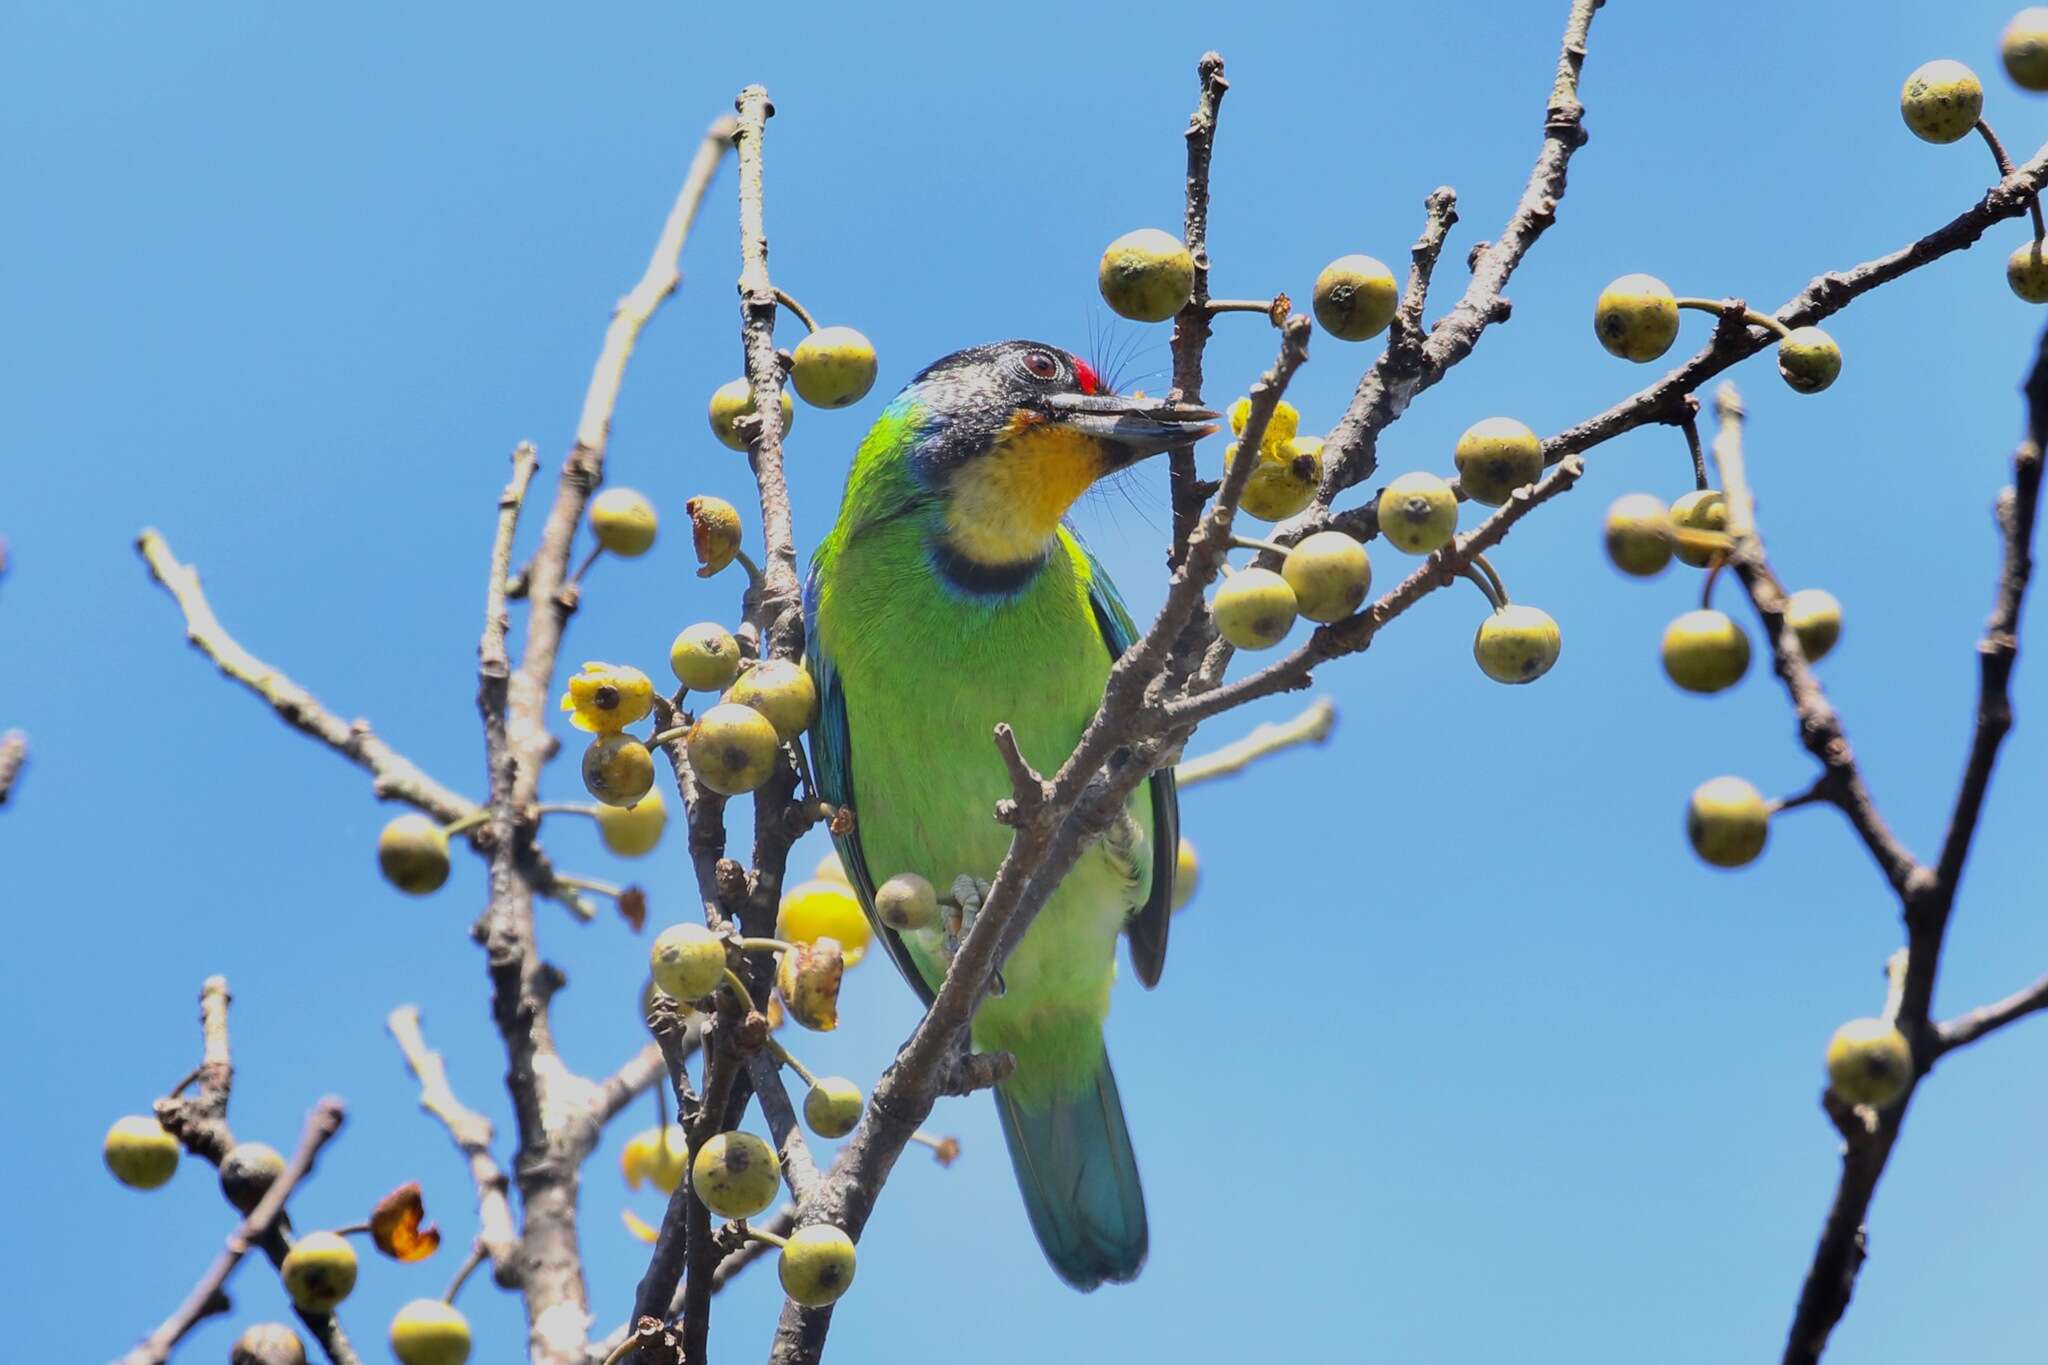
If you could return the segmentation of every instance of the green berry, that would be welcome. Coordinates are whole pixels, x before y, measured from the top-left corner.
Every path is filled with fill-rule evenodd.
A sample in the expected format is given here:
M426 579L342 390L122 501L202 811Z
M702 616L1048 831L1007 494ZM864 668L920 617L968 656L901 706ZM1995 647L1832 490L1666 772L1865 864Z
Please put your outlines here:
M2021 88L2033 92L2048 92L2048 7L2032 6L2020 11L2005 29L2001 39L2001 58L2010 78Z
M749 442L737 431L736 424L741 417L752 415L755 411L751 382L742 376L719 387L710 400L708 415L713 434L721 443L734 450L744 452L749 449ZM793 403L786 387L780 394L783 436L787 437L793 424Z
M1709 608L1684 613L1669 624L1662 639L1662 658L1668 677L1683 690L1704 694L1719 692L1733 686L1744 676L1750 660L1750 645L1746 635L1726 614Z
M723 703L707 709L694 725L686 741L689 762L698 781L721 795L737 795L757 789L773 773L782 742L774 725L758 711L746 705Z
M778 1267L779 1278L787 1296L801 1306L817 1308L836 1302L850 1287L856 1270L856 1252L851 1238L839 1228L815 1223L798 1229L789 1236L781 1254Z
M446 881L451 869L449 842L438 823L423 815L415 813L397 817L385 826L378 837L377 854L380 870L387 881L407 894L422 895L438 890Z
M683 922L671 926L658 935L650 950L650 964L655 986L680 1002L696 1000L711 994L723 979L727 966L726 943L701 923Z
M607 805L626 807L634 805L650 791L655 776L651 754L640 741L621 731L599 735L586 750L582 760L581 770L586 789L593 798Z
M293 1244L280 1266L280 1273L287 1292L295 1305L307 1313L328 1313L348 1297L357 1282L358 1264L356 1252L343 1237L332 1231L308 1233Z
M1338 531L1322 531L1308 537L1290 548L1282 564L1281 574L1293 592L1300 615L1324 624L1344 619L1358 610L1370 589L1372 573L1366 548L1350 536Z
M1191 252L1178 237L1157 228L1135 230L1114 240L1105 251L1099 264L1098 281L1103 300L1119 315L1132 320L1150 323L1168 320L1190 301L1194 282L1194 262Z
M108 1129L103 1144L103 1156L106 1166L119 1182L132 1188L146 1190L155 1189L167 1183L175 1172L181 1156L180 1143L152 1115L131 1115L119 1119Z
M1698 856L1712 866L1734 869L1750 863L1763 851L1768 837L1769 807L1754 785L1738 777L1722 776L1700 784L1691 795L1686 816L1687 837Z
M830 326L812 332L793 350L790 380L798 395L810 404L826 409L845 407L858 401L868 393L877 377L878 359L872 343L860 332L847 326Z
M1369 255L1351 254L1331 262L1319 274L1313 286L1312 307L1315 318L1324 329L1341 340L1356 342L1369 339L1388 327L1398 308L1399 290L1393 274L1385 264Z
M1671 505L1670 522L1676 529L1684 530L1725 533L1728 522L1728 510L1724 493L1710 489L1691 492L1682 496ZM1694 567L1703 567L1711 561L1717 551L1688 545L1679 540L1673 551L1681 562Z
M471 1331L465 1316L449 1303L438 1299L419 1298L406 1303L394 1317L390 1329L391 1348L400 1365L465 1365L471 1351Z
M259 1323L246 1328L230 1347L230 1365L306 1365L306 1357L303 1344L295 1331L282 1323Z
M1395 479L1382 490L1377 503L1379 527L1383 535L1398 548L1410 554L1428 555L1448 544L1456 534L1458 511L1456 495L1444 480L1425 472L1412 472Z
M1561 649L1561 632L1551 615L1535 607L1511 604L1489 615L1481 624L1474 639L1474 656L1480 668L1491 680L1507 684L1524 684L1538 679L1555 664Z
M1474 500L1492 506L1504 505L1515 490L1534 482L1541 476L1544 461L1541 442L1533 430L1518 420L1506 417L1491 417L1474 424L1463 433L1455 446L1454 457L1464 491Z
M1623 495L1609 507L1604 527L1605 541L1610 561L1623 573L1638 577L1649 577L1661 572L1671 560L1676 542L1672 518L1661 500L1646 492Z
M1272 454L1262 454L1248 477L1240 498L1240 510L1261 520L1277 523L1301 511L1312 501L1322 478L1321 438L1295 437L1275 446ZM1232 443L1225 447L1224 458L1226 471L1235 460L1240 444Z
M1595 318L1596 334L1604 348L1615 356L1640 363L1653 361L1664 355L1675 339L1679 328L1678 308L1673 293L1663 281L1651 275L1638 273L1620 277L1609 284L1597 298Z
M1901 90L1900 104L1902 117L1911 131L1923 140L1940 144L1952 143L1970 134L1982 114L1984 91L1980 80L1968 66L1954 60L1942 59L1926 63L1910 74Z
M1232 645L1244 649L1266 649L1282 641L1294 624L1298 608L1293 590L1279 573L1254 567L1241 570L1227 578L1217 589L1210 608L1220 635Z
M818 700L815 684L808 672L801 664L785 660L768 660L754 665L742 673L726 691L722 700L727 703L751 707L769 720L783 741L793 741L816 720Z
M596 817L602 841L611 852L623 857L641 857L651 852L658 844L665 829L667 816L664 799L659 787L652 787L641 799L630 807L598 805Z
M1861 1018L1846 1022L1832 1034L1825 1054L1831 1092L1844 1103L1884 1108L1901 1098L1913 1083L1914 1065L1910 1045L1895 1025L1879 1018Z
M760 1137L737 1130L715 1134L698 1150L691 1167L691 1187L710 1212L725 1218L750 1218L767 1208L774 1201L781 1179L780 1164L774 1149Z
M845 1136L858 1124L864 1105L861 1089L847 1077L832 1076L818 1079L806 1094L803 1109L805 1122L818 1136L833 1139Z
M590 502L588 517L594 536L605 550L623 557L636 557L650 548L656 539L658 520L653 504L642 494L627 488L611 488L600 493Z
M717 623L704 622L690 626L677 635L671 646L670 659L673 672L687 690L721 693L737 676L741 661L738 643L732 633Z
M1816 327L1806 326L1795 329L1780 342L1777 352L1779 373L1790 388L1803 394L1817 393L1829 387L1839 375L1842 367L1842 352L1830 335Z
M257 1140L235 1144L221 1160L218 1173L223 1194L232 1206L246 1215L257 1205L285 1168L285 1158L273 1147Z
M935 888L927 879L916 873L901 873L890 878L877 887L873 899L875 914L885 925L899 932L911 932L928 928L937 920L939 907Z
M1811 588L1794 592L1787 602L1784 614L1786 622L1791 625L1800 643L1802 652L1809 663L1817 662L1828 653L1839 639L1842 627L1842 611L1839 601L1824 589Z
M2048 303L2048 259L2044 259L2044 249L2041 241L2029 241L2016 248L2008 259L2006 271L2009 286L2014 294L2026 302L2036 304Z

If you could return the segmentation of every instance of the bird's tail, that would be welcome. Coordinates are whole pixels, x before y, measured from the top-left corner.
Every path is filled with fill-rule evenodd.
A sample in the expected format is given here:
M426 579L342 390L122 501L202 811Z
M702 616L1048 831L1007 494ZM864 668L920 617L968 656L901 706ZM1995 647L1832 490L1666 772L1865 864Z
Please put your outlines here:
M1032 1094L1029 1103L1019 1100L1009 1083L996 1089L1003 1129L1029 1218L1045 1256L1062 1279L1080 1290L1091 1291L1106 1281L1125 1282L1135 1279L1148 1253L1148 1227L1138 1170L1112 1070L1105 1054L1091 1084L1048 1100Z

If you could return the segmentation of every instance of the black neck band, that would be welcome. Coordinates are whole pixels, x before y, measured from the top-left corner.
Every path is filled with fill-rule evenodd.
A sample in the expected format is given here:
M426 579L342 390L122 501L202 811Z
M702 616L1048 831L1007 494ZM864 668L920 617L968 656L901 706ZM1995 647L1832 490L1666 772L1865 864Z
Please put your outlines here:
M933 536L928 545L932 566L950 586L970 595L1007 596L1022 590L1047 565L1047 555L1043 553L1028 560L992 564L973 559L959 552L942 536Z

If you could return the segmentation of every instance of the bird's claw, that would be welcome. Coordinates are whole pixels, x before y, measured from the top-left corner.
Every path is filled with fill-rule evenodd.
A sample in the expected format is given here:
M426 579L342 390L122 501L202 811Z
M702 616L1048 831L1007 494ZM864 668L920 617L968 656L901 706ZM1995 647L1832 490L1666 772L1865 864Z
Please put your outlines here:
M991 882L963 874L953 881L948 901L943 906L945 950L949 962L957 953L961 943L971 929L990 890ZM1006 987L999 967L992 975L989 990L991 997L1004 995Z

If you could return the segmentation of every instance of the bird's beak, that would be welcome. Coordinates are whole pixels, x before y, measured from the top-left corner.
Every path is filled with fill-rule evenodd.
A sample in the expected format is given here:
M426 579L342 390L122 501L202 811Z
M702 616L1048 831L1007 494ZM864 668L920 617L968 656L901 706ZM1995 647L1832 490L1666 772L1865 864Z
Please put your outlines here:
M1053 418L1066 426L1097 438L1116 455L1118 468L1158 453L1185 448L1218 431L1213 423L1221 414L1204 408L1170 403L1161 399L1113 395L1051 394L1046 401Z

